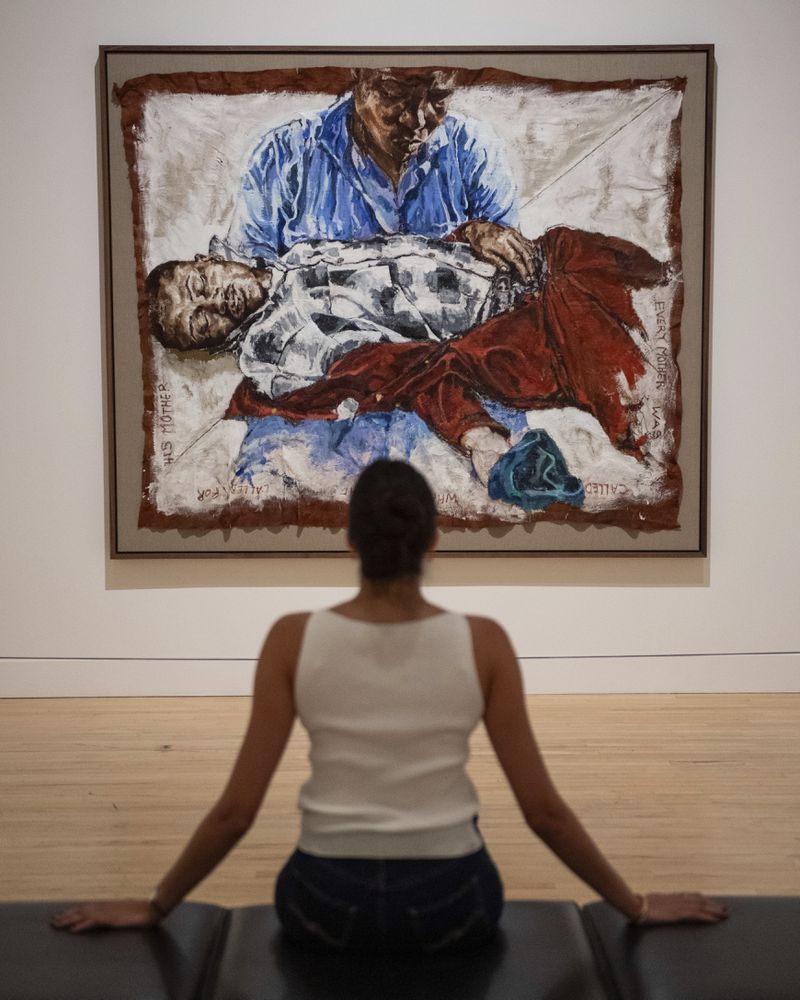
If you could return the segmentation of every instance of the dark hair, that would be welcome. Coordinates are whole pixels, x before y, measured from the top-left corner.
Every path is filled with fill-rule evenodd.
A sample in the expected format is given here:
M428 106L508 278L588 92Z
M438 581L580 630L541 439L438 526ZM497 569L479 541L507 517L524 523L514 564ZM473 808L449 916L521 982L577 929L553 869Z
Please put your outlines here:
M436 534L436 509L433 495L424 477L410 465L404 462L380 459L365 468L359 476L352 493L349 509L349 538L360 556L362 575L368 579L387 579L421 573L422 560Z
M145 289L147 298L149 326L152 334L162 345L168 348L186 349L188 345L181 340L172 336L162 325L159 303L162 281L169 282L173 280L175 266L180 262L171 260L163 262L152 269L147 276L145 282Z

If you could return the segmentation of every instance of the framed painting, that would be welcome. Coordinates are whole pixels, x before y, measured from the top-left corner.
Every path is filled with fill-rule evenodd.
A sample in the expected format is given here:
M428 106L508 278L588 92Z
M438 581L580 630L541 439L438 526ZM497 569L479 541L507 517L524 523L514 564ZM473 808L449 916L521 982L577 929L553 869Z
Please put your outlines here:
M710 237L713 47L362 49L101 47L100 62L104 188L111 556L318 554L345 552L347 498L360 469L379 456L411 461L429 479L438 504L444 553L704 554L706 533L706 402Z

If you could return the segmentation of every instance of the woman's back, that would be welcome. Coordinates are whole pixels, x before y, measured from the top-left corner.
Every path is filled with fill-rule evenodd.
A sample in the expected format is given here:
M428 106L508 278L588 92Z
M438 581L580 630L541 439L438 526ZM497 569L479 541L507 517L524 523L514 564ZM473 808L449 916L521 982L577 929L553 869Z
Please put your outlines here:
M448 857L479 849L481 842L472 822L479 808L476 793L465 771L469 736L483 715L484 702L476 671L470 625L465 616L444 612L398 622L366 621L331 611L321 611L308 618L295 677L296 709L311 738L312 776L301 789L302 828L300 848L321 856L400 857Z

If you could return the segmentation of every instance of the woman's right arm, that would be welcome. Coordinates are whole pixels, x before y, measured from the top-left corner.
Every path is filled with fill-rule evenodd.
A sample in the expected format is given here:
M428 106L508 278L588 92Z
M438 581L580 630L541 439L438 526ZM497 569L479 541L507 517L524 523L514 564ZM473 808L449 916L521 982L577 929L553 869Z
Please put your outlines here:
M643 916L642 922L666 922L682 920L716 922L728 914L725 907L698 894L651 894L643 898L635 893L607 860L554 786L535 740L528 718L521 675L516 656L506 633L498 623L486 618L470 618L477 666L484 690L485 702L484 722L494 750L529 827L574 873L632 921Z

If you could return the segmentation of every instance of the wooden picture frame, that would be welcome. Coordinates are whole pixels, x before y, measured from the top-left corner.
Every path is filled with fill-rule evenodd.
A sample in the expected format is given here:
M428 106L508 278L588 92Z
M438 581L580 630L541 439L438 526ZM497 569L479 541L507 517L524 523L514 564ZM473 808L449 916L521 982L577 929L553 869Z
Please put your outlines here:
M346 502L355 474L365 461L384 456L408 459L429 477L440 507L442 554L597 554L705 555L707 530L707 407L714 59L712 45L555 48L236 48L101 46L99 57L103 178L110 557L320 555L346 552ZM251 294L222 285L222 340L183 340L173 296L195 299L185 268L146 286L157 265L210 253L271 281ZM404 114L409 127L394 189L379 167L380 143ZM358 198L321 211L319 193L346 166ZM367 110L374 97L380 115L398 109L371 133ZM511 232L523 236L525 272L507 238ZM339 149L326 149L336 108ZM429 200L409 209L413 184ZM500 437L497 466L484 462ZM319 148L334 164L309 163Z

